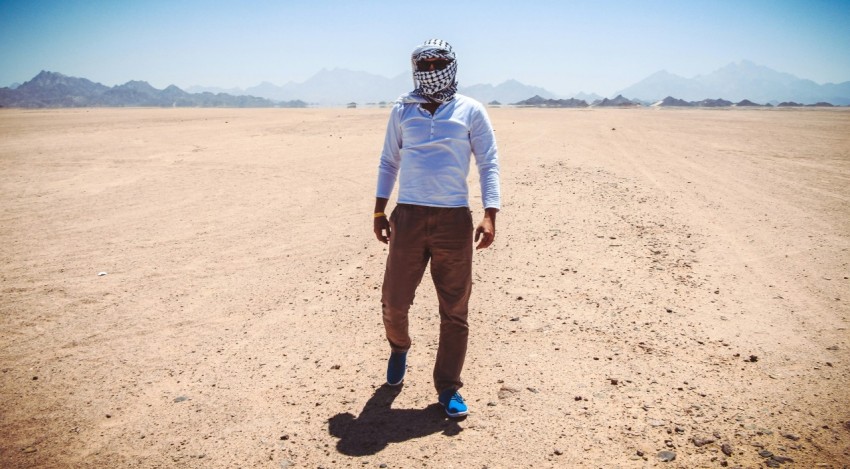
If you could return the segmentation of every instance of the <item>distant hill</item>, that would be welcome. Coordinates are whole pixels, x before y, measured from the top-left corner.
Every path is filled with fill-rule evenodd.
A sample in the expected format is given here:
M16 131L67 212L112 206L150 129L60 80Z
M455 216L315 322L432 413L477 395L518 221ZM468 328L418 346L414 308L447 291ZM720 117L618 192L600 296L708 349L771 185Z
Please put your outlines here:
M287 100L298 99L322 106L342 106L350 102L363 103L391 102L412 89L413 83L409 73L403 73L393 78L389 78L366 72L335 68L331 70L324 69L302 83L289 82L283 85L277 85L267 82L245 89L224 89L195 86L187 89L191 91L225 91L231 93L243 93L274 100ZM554 94L543 88L524 84L514 80L508 80L498 85L480 84L459 87L458 92L484 103L495 101L504 102L514 102L537 94L546 98L556 98Z
M551 99L557 96L543 88L524 84L515 80L508 80L496 86L485 84L472 85L467 87L460 87L458 92L462 94L473 98L481 102L490 102L494 100L511 103L519 101L526 98L531 95Z
M692 107L696 105L692 102L687 101L680 99L674 98L671 96L669 96L658 102L653 104L653 106L662 107Z
M563 108L584 108L588 107L588 103L586 101L573 98L567 99L546 99L538 95L536 95L531 98L513 103L515 106L538 107Z
M746 99L735 103L721 99L706 99L699 101L688 101L668 96L662 100L652 104L653 107L744 107L775 107L770 103L761 104ZM776 107L833 107L832 103L820 102L813 104L806 105L795 102L783 102L776 105Z
M706 75L702 75L689 79L678 76L665 71L656 72L643 80L620 91L620 94L653 102L661 100L666 96L676 96L685 100L699 100L711 96L719 96L737 102L746 99L764 103L786 101L791 101L810 104L818 102L827 102L837 105L850 105L850 81L837 84L826 84L820 85L810 80L801 79L791 74L778 72L767 67L755 64L749 61L742 61L738 63L733 63Z
M221 93L188 93L173 85L160 91L143 81L132 81L111 88L84 78L69 77L55 72L43 71L31 80L15 88L0 88L0 106L5 107L40 108L63 107L276 107L304 107L307 103L299 102L277 103L267 99L250 96L237 96Z
M612 99L606 98L598 102L594 102L594 106L599 107L633 107L640 106L641 103L630 100L621 95L619 95Z
M573 98L591 103L603 99L603 97L595 93L590 93L580 92L572 96Z

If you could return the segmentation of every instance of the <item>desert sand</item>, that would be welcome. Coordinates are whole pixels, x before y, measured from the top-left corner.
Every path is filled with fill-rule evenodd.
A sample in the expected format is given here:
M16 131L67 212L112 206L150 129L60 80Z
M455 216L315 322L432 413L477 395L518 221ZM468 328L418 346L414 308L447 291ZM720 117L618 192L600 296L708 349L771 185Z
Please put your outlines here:
M503 200L494 246L475 254L470 346L462 388L472 413L462 421L444 418L431 383L438 319L435 295L427 273L411 312L412 347L406 381L401 391L383 387L388 350L380 317L380 288L387 249L371 233L376 169L388 113L387 109L104 109L0 111L0 400L0 467L228 468L353 467L511 468L516 467L849 467L850 451L850 109L520 109L490 109L501 152ZM470 173L474 218L482 217L475 170Z

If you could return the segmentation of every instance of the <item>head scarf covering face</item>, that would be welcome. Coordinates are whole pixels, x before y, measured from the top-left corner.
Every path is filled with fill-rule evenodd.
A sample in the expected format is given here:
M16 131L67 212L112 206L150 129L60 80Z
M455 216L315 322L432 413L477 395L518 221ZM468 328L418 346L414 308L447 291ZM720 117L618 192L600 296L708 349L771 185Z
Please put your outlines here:
M415 89L414 93L422 96L433 102L445 102L454 98L458 85L456 80L457 64L455 54L448 43L439 39L431 39L415 49L411 56ZM415 63L424 59L443 59L450 62L445 69L429 71L418 71Z

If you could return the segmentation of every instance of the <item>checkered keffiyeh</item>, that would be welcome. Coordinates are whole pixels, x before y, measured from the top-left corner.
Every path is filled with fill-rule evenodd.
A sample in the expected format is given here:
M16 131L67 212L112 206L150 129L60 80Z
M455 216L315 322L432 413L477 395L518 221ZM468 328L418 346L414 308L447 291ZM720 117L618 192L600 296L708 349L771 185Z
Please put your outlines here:
M431 39L415 49L411 56L415 89L414 92L432 101L439 102L445 102L451 100L456 93L458 84L456 80L457 64L455 55L449 43L439 39ZM425 71L417 71L416 64L421 59L438 58L450 61L449 65L443 70Z

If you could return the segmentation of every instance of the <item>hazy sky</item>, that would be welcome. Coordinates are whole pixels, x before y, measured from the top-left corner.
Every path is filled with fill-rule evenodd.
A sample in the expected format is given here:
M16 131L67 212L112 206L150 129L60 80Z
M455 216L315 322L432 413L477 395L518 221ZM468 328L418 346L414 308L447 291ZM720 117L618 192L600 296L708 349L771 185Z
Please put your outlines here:
M103 0L0 0L0 86L28 81L42 69L82 77L111 86L135 79L147 81L159 89L174 84L182 88L196 85L245 88L266 81L280 85L290 81L302 82L323 68L346 68L392 77L408 72L408 52L425 40L435 36L449 41L458 53L460 86L482 83L497 84L512 78L565 96L581 91L610 95L662 69L689 78L744 59L821 83L850 81L850 1L803 0L611 1L528 0L450 1L297 1Z

